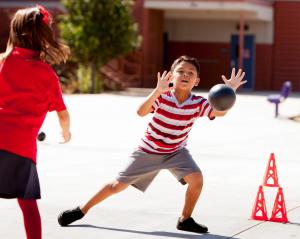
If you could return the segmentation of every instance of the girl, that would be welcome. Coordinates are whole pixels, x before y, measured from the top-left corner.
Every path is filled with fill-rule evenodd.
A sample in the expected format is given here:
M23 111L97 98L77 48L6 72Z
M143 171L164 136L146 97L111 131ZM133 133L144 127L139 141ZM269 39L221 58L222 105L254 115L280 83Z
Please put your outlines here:
M55 39L51 26L52 19L47 10L41 6L18 10L12 20L10 32L6 50L0 57L0 198L16 198L23 213L24 223L27 239L38 239L42 238L41 221L36 199L40 199L40 192L39 181L36 166L36 154L37 150L36 139L40 128L48 111L57 111L58 118L62 131L62 135L65 143L71 139L69 115L63 100L58 77L52 69L49 63L59 63L67 60L70 51L68 47Z

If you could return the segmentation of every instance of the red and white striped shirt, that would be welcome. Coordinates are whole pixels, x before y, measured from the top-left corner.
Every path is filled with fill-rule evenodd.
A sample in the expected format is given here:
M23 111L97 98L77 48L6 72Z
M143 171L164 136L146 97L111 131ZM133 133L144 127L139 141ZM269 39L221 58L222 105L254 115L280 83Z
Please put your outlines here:
M191 94L187 100L181 104L179 104L173 92L168 92L163 94L154 102L153 106L154 115L149 124L141 143L140 147L144 152L159 154L167 154L172 153L186 146L189 133L195 121L198 117L207 116L211 119L215 119L211 115L212 109L208 102L205 98Z

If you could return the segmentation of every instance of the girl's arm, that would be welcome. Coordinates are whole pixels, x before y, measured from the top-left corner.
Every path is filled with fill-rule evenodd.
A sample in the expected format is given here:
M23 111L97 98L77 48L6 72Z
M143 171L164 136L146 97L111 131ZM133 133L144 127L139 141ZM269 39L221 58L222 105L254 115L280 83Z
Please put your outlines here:
M161 77L159 72L158 71L157 77L158 81L157 82L157 86L146 99L139 107L137 111L137 114L142 117L148 114L153 111L152 107L155 101L161 94L171 90L174 87L169 87L169 83L171 82L171 72L164 71Z
M60 143L66 143L70 141L71 137L70 128L70 118L69 114L67 110L64 110L62 111L57 112L57 114L62 131L61 133L64 140L64 141Z

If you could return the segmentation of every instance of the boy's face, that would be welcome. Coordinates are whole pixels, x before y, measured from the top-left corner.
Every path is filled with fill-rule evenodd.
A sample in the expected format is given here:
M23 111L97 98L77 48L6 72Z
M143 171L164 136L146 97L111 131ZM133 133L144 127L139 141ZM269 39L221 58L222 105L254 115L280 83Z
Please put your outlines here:
M175 85L175 89L178 90L191 91L193 87L198 85L200 81L200 79L197 75L197 71L194 65L191 64L183 61L176 66L173 71L172 74L173 81Z

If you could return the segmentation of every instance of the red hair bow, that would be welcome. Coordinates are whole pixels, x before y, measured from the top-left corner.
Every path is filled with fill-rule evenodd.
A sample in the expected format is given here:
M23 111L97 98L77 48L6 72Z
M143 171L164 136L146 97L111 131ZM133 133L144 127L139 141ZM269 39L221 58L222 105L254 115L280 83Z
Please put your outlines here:
M46 9L46 8L40 5L37 5L37 7L42 15L43 15L42 21L47 25L49 24L49 13Z

